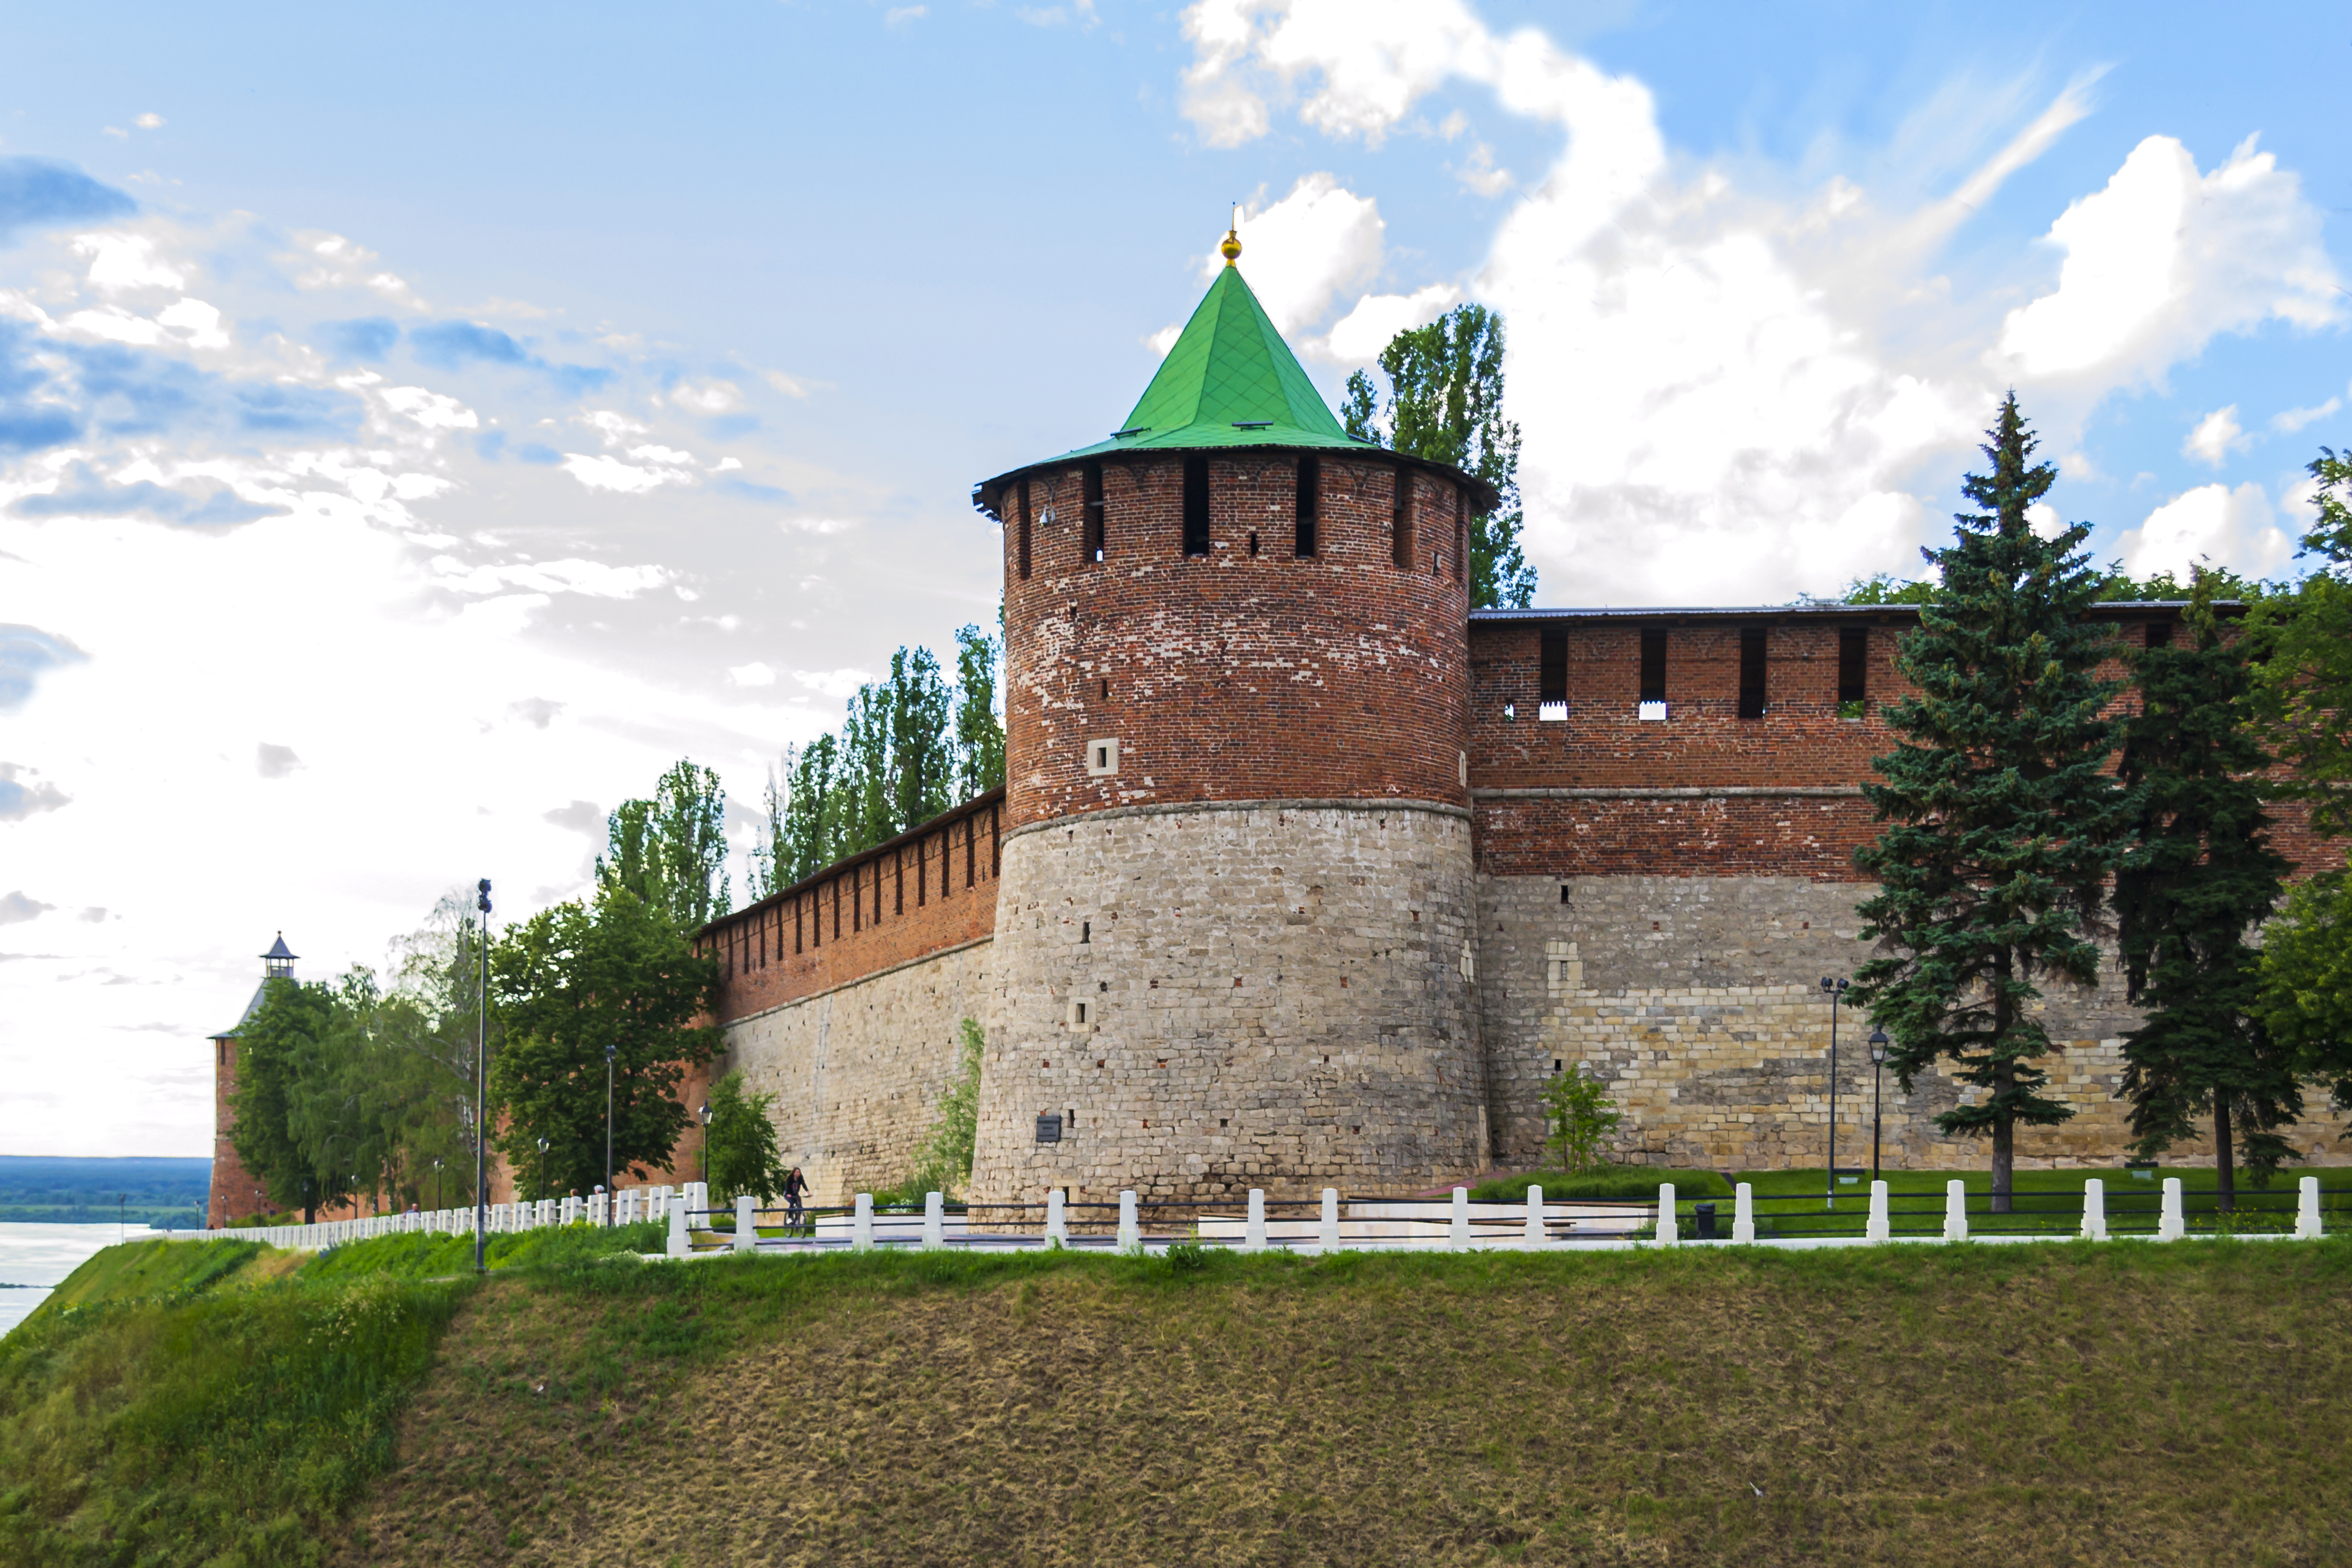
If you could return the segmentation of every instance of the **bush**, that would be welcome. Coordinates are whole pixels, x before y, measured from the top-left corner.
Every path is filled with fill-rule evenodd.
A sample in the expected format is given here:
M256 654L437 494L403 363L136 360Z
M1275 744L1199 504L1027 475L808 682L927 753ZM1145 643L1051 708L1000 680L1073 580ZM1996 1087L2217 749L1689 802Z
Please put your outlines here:
M1546 1202L1587 1199L1656 1200L1659 1184L1672 1183L1679 1199L1732 1196L1732 1185L1717 1173L1667 1168L1618 1166L1586 1174L1545 1171L1486 1181L1471 1188L1472 1202L1524 1204L1528 1186L1541 1186Z
M1561 1168L1573 1173L1587 1174L1605 1169L1601 1147L1615 1132L1622 1116L1598 1077L1589 1073L1581 1064L1572 1064L1549 1080L1542 1092L1541 1104L1548 1132L1544 1152Z

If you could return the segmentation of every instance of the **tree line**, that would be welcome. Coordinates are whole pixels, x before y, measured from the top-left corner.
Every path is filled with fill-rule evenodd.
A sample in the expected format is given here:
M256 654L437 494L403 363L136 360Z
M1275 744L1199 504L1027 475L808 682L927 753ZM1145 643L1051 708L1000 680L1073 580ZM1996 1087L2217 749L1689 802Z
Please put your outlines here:
M2253 584L2210 567L2138 582L2090 563L2085 523L2042 538L2026 517L2055 480L2011 394L1982 448L1989 468L1966 477L1963 492L1980 510L1957 514L1953 543L1924 553L1936 575L1916 584L1874 577L1849 589L1847 602L1916 604L1920 624L1902 638L1895 664L1914 689L1883 714L1900 740L1863 790L1883 829L1855 858L1879 889L1859 908L1878 954L1858 969L1853 994L1893 1039L1886 1058L1905 1092L1940 1060L1969 1092L1936 1122L1946 1134L1990 1139L1994 1211L2010 1209L2016 1128L2058 1124L2074 1110L2050 1096L2042 984L2096 984L2109 942L2142 1023L2124 1036L2122 1088L2138 1153L2147 1157L2205 1132L2214 1139L2221 1207L2231 1208L2239 1165L2262 1183L2297 1152L2281 1131L2303 1115L2305 1086L2325 1086L2338 1109L2352 1110L2352 910L2342 848L2290 890L2270 806L2294 802L2330 840L2352 827L2352 464L2327 448L2312 463L2319 520L2302 543L2316 567L2297 584ZM2102 601L2185 599L2180 636L2130 648L2085 613Z
M525 1198L588 1192L604 1184L608 1079L614 1173L638 1181L671 1166L698 1121L715 1203L746 1191L772 1199L783 1184L772 1102L730 1072L690 1110L679 1087L717 1057L718 961L694 951L691 933L731 910L724 789L713 770L681 760L642 798L625 801L610 813L590 892L517 921L488 942L485 992L484 928L469 890L446 895L419 931L398 942L385 974L361 965L329 982L268 981L257 1011L238 1027L232 1144L274 1212L315 1214L360 1198L379 1208L471 1205L477 1053L487 1047L489 1141ZM855 693L842 731L792 752L768 784L766 828L751 857L751 893L756 900L1003 782L1003 731L994 706L1000 640L969 626L958 631L957 680L950 686L927 648L898 649L886 676Z

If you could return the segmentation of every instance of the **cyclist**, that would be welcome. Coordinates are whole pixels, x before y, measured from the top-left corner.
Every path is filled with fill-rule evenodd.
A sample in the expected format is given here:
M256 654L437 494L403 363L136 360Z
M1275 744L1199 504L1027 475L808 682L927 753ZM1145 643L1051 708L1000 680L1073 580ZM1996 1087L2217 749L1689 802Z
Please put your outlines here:
M803 1215L803 1194L807 1192L809 1184L799 1168L795 1166L789 1172L783 1190L788 1205L788 1226L796 1228L802 1225Z

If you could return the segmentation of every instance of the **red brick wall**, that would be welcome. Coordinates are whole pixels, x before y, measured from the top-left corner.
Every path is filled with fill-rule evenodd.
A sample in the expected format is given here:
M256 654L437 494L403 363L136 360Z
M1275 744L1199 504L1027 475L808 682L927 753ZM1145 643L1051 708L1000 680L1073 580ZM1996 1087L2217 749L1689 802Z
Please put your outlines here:
M235 1122L234 1101L236 1054L233 1038L222 1037L210 1040L215 1075L215 1125L206 1216L207 1226L220 1227L232 1219L270 1211L271 1206L257 1180L241 1164L228 1136Z
M989 935L993 930L1004 793L996 790L975 799L912 833L831 867L816 878L710 924L698 941L720 959L722 992L717 1020L720 1024L827 990L891 966Z
M1459 490L1436 476L1344 454L1323 456L1316 556L1295 556L1297 455L1251 452L1210 458L1212 550L1204 558L1183 553L1181 458L1121 459L1105 462L1105 561L1082 561L1082 470L1077 465L1030 473L1031 576L1019 574L1021 485L1004 487L1009 809L1006 828L1106 807L1226 799L1395 797L1464 804L1460 773L1466 709L1466 589L1461 573ZM1391 520L1399 474L1413 483L1412 564L1395 564ZM1091 778L1085 768L1087 742L1110 737L1121 744L1117 775Z

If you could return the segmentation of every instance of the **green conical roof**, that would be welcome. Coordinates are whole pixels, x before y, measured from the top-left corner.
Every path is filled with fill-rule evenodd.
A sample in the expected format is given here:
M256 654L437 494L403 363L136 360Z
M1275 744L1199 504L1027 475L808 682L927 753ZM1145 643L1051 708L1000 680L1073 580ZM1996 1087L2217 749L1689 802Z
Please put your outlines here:
M1383 447L1350 437L1324 401L1232 260L1241 247L1227 236L1227 262L1182 330L1125 423L1108 438L976 485L974 504L993 517L1002 487L1025 469L1075 459L1147 450L1261 447L1318 448L1381 452ZM1400 460L1471 487L1483 507L1496 504L1490 486L1444 465L1408 457Z

